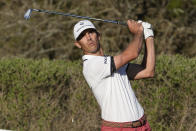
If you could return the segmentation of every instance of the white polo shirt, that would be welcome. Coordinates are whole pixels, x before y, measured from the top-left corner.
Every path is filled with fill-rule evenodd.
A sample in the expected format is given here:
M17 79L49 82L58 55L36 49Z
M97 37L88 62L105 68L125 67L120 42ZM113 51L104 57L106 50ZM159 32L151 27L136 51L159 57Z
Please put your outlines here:
M111 74L111 56L101 56L85 55L82 57L83 61L83 74L88 84L92 89L93 93L96 98L97 101L101 108L101 113L102 119L107 120L105 121L120 122L127 122L139 120L144 114L144 111L142 107L138 101L131 87L130 81L128 79L126 72L127 65L124 66L119 69L115 72Z

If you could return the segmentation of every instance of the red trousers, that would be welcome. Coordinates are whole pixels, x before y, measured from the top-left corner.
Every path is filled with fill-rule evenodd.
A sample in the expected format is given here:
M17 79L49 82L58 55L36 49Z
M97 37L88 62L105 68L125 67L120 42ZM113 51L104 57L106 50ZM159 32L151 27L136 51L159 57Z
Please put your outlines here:
M121 128L107 127L102 125L101 130L102 131L151 131L151 129L149 124L146 120L146 124L140 127L134 128Z

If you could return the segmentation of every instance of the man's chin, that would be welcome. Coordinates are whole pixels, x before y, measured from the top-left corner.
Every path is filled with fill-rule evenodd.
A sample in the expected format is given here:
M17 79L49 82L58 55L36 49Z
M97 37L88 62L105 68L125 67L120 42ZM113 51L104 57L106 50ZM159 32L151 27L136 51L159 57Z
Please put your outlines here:
M93 51L89 51L88 53L90 53L94 54L98 52L100 50L97 49Z
M95 49L91 51L88 52L90 53L96 53L100 50L100 46L98 45L99 46Z

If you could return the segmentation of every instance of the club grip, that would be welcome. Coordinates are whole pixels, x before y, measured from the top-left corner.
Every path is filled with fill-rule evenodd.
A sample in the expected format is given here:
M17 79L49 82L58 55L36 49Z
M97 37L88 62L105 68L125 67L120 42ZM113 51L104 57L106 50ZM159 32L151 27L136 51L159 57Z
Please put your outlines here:
M126 26L128 26L126 22L122 21L118 21L118 24Z

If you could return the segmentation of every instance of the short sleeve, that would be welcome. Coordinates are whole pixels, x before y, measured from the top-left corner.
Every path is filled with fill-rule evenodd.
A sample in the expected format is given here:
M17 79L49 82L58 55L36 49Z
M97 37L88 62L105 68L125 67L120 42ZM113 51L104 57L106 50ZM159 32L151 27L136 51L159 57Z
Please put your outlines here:
M113 56L111 56L111 75L116 71L116 67L114 61Z
M93 77L104 78L110 76L116 71L116 69L113 58L112 56L99 56L101 57L97 57L94 59L92 61L92 58L89 62L90 65L89 68L91 75L95 76Z

